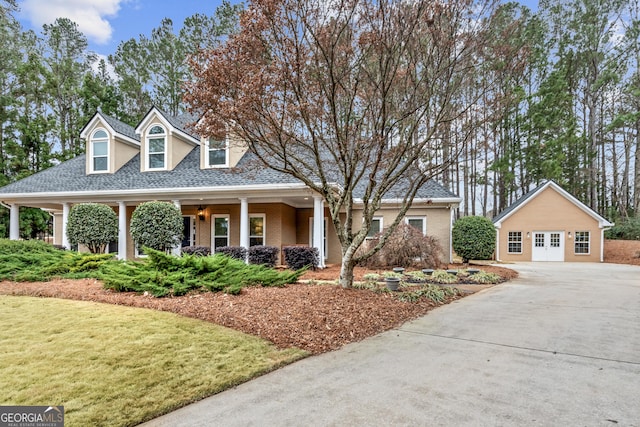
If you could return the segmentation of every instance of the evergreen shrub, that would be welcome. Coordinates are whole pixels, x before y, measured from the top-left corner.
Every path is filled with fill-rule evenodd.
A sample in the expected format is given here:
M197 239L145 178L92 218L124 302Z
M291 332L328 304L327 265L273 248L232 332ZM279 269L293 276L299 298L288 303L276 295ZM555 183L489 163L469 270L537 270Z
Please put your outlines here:
M118 219L116 214L112 208L104 204L92 203L75 204L70 210L67 225L67 234L70 244L74 245L81 244L86 246L92 254L99 254L103 253L110 242L116 240L118 236Z
M496 238L496 231L492 221L485 217L481 216L469 216L458 219L454 224L452 231L452 242L453 248L457 255L463 258L463 262L467 262L470 260L486 260L491 259L495 250Z
M184 226L181 211L173 204L168 202L154 201L141 203L134 211L132 215L130 227L130 232L133 239L138 245L149 247L153 249L166 252L180 244L182 240Z

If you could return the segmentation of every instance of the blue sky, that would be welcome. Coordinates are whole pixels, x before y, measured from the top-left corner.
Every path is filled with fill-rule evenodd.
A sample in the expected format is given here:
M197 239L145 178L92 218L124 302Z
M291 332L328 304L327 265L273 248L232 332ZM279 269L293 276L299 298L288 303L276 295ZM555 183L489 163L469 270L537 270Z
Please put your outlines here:
M58 17L66 17L75 21L88 39L90 50L104 56L114 53L119 43L137 37L141 34L150 35L152 29L158 27L162 19L167 17L172 19L176 30L180 28L185 18L196 13L211 15L223 0L33 0L18 0L20 11L18 16L25 29L32 29L40 35L43 23L51 23ZM538 0L521 0L524 4L537 8Z

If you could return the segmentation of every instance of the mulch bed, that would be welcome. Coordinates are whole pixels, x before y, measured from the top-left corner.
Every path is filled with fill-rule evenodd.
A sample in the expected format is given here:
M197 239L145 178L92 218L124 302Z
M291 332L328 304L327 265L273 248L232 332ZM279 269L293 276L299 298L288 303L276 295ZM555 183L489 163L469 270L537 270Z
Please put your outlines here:
M412 303L400 301L388 293L375 293L369 290L357 289L344 289L338 286L325 284L296 284L281 288L267 288L257 287L245 288L238 296L219 293L195 293L184 296L160 298L132 293L119 293L103 289L100 282L94 279L74 280L62 279L46 282L0 282L0 294L63 298L131 306L166 311L211 322L262 337L282 348L297 347L316 354L337 349L345 345L396 327L410 320L421 316L440 304L427 300ZM321 272L308 272L309 276L319 276ZM447 303L461 297L452 297Z

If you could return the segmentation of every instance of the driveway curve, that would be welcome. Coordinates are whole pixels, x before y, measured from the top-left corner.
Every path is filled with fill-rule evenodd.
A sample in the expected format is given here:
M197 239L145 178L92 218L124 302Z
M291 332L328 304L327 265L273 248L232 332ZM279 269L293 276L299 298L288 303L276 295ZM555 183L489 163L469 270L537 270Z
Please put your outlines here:
M519 279L486 290L435 310L423 317L398 328L336 351L303 360L149 422L145 426L345 426L372 426L387 425L410 426L640 426L640 267L610 264L572 263L524 263L507 266L520 272Z

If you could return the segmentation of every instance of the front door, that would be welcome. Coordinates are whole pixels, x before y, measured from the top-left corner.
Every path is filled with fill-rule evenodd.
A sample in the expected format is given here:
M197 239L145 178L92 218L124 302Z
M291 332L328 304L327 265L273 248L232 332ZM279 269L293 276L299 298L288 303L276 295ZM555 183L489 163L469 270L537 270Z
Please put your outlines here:
M195 246L195 216L183 216L183 236L181 245L182 247L189 246Z
M564 261L564 232L552 231L554 232L534 232L533 235L532 261Z

